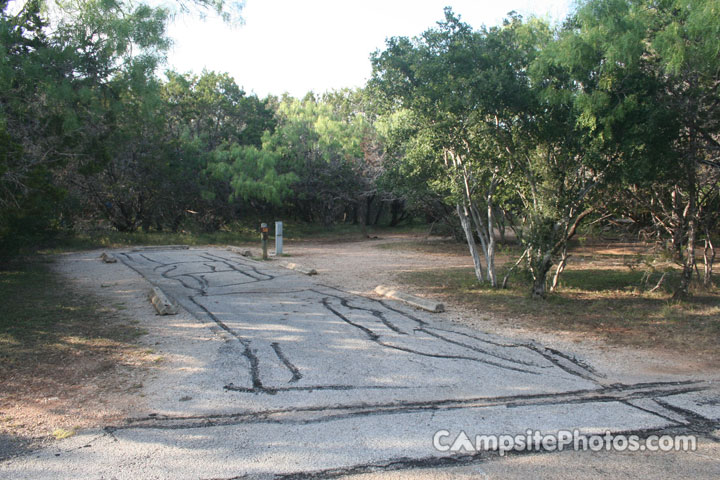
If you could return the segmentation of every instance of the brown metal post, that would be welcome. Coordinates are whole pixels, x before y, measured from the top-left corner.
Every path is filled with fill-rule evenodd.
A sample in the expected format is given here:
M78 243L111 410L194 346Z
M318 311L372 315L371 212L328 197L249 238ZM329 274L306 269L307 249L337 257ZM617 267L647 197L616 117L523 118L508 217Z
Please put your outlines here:
M262 256L263 260L268 260L267 246L268 240L268 227L266 223L261 223L261 236L262 252Z

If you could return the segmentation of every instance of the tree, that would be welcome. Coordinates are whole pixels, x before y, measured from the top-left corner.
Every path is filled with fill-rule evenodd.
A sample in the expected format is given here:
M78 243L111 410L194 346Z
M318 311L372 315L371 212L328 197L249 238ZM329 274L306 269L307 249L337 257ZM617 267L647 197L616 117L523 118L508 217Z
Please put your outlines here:
M52 25L45 13L45 3L39 0L30 0L15 14L8 13L8 1L0 2L0 233L7 239L17 233L19 218L47 219L38 229L45 231L58 213L53 211L64 189L55 183L57 174L63 176L68 169L90 169L106 160L105 137L113 130L115 114L120 110L116 79L145 77L153 72L167 44L164 34L166 12L143 5L128 8L115 2L101 1L69 2L58 4L57 20Z
M290 186L297 178L296 174L292 172L280 174L277 169L279 158L275 153L267 149L259 149L253 146L243 146L235 144L226 144L213 151L213 160L208 169L214 177L229 181L232 189L231 200L241 198L246 201L256 200L279 206L290 193Z
M205 19L208 11L220 17L223 21L233 25L237 25L242 23L243 19L241 14L244 7L244 1L210 0L181 0L172 2L166 1L163 6L168 9L173 5L177 5L181 13L190 13Z
M328 225L341 215L349 205L354 204L367 188L363 173L367 132L370 127L361 114L338 111L331 103L318 100L311 94L303 100L287 97L281 100L277 111L278 126L273 134L267 135L262 148L271 150L280 157L278 170L282 173L293 173L298 177L292 185L293 196L288 199L301 218L307 221L320 221Z
M378 179L379 188L396 198L400 198L412 212L424 217L429 223L444 222L458 240L463 240L463 233L457 220L457 215L452 201L447 202L451 195L444 181L438 182L434 179L444 179L445 175L441 164L435 161L436 156L428 141L423 138L421 129L411 110L401 109L377 118L375 125L384 149L382 171Z
M224 169L216 164L226 161L234 165L240 147L251 146L260 149L264 132L274 130L276 122L268 99L260 100L254 95L248 96L228 74L204 71L200 76L189 74L182 75L175 72L167 72L163 89L168 107L167 117L169 134L173 144L177 146L178 172L183 174L174 176L177 192L174 198L177 205L172 211L181 216L174 221L175 226L188 211L204 230L214 230L247 211L242 195L236 195L231 184L231 169Z
M549 28L537 20L526 26L518 16L510 17L501 27L483 28L476 32L446 8L445 20L416 39L400 38L389 39L385 52L377 52L373 57L374 74L371 85L387 97L387 104L392 111L397 104L410 111L420 126L412 143L419 151L432 152L437 163L443 166L445 180L439 183L437 177L433 180L438 190L448 192L453 201L465 235L479 281L487 281L493 286L499 285L495 269L495 245L496 215L500 208L498 200L511 185L507 184L513 164L510 159L518 155L514 146L518 123L526 116L532 99L527 69L535 54L550 37ZM476 235L479 240L486 267L484 271L476 243ZM411 154L408 159L428 157L422 153L419 157Z
M634 190L648 193L647 205L657 225L671 235L673 252L683 266L682 281L675 297L687 296L695 264L695 251L701 215L708 211L700 206L715 195L711 179L720 164L717 157L720 150L720 113L716 107L720 99L720 18L716 0L591 0L582 4L568 25L563 43L565 50L562 63L572 71L576 82L582 87L575 99L582 124L598 146L611 154L624 168L626 181Z

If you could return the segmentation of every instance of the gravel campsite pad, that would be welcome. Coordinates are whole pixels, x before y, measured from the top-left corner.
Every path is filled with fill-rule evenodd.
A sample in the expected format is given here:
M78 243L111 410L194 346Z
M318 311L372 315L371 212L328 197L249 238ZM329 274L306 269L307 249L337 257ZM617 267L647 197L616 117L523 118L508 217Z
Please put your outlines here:
M279 267L279 261L260 262L217 248L131 250L114 252L117 264L102 264L93 253L65 256L61 270L76 282L106 285L105 294L124 301L150 331L144 340L163 354L163 364L145 380L143 405L134 417L100 429L86 430L42 450L0 464L2 478L76 478L90 474L94 478L271 478L275 475L324 478L414 468L475 465L498 458L494 452L442 452L433 447L433 436L440 430L481 434L523 434L529 429L547 432L578 429L583 432L690 433L716 439L720 418L717 384L703 377L620 379L580 356L527 339L510 338L457 325L444 314L429 314L393 301L362 296L323 282L323 276L311 277ZM177 316L155 316L146 294L155 285L182 306ZM705 473L717 467L717 449L712 449L715 461L698 468Z

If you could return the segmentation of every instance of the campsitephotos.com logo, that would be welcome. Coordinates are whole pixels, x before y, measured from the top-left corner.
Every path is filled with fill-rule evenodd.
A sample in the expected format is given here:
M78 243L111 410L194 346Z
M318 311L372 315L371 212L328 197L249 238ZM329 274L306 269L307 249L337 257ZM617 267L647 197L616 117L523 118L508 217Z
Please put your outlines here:
M693 435L651 435L644 438L636 435L614 434L608 430L600 434L592 434L582 433L578 430L562 430L552 433L544 433L540 431L528 429L524 434L510 435L475 435L474 438L463 431L453 435L449 430L440 430L435 433L432 440L434 448L440 452L469 453L488 451L498 452L501 456L513 451L517 452L540 451L548 452L568 450L583 451L652 452L695 451L697 447L697 437Z

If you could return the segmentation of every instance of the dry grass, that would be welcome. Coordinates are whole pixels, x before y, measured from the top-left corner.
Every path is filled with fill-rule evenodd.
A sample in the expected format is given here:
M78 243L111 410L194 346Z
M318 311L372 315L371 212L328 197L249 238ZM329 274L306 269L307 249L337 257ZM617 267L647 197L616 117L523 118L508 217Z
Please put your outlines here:
M25 443L29 440L47 438L58 431L71 432L78 428L96 425L122 417L127 402L116 402L121 395L130 395L139 388L139 368L152 361L151 356L135 345L135 340L144 333L121 313L122 305L101 305L97 300L74 291L53 273L47 264L36 258L13 264L0 272L0 304L3 310L0 320L0 390L3 394L0 400L0 423L1 457L12 449L12 442Z
M437 269L419 272L406 272L399 274L398 280L474 311L481 311L527 328L556 332L573 332L598 338L617 344L647 348L657 348L696 356L714 364L720 364L720 290L715 286L709 290L696 289L691 298L682 302L672 302L671 292L679 280L678 271L668 262L652 261L648 248L641 245L588 244L575 247L571 263L561 277L561 287L545 300L532 299L529 295L531 279L523 272L513 275L508 289L493 289L477 283L472 268ZM665 271L666 276L662 287L651 294L647 286L653 287ZM443 246L426 243L420 247L429 253ZM642 281L648 269L651 273L648 281ZM501 256L499 271L503 270L502 262L508 257Z

